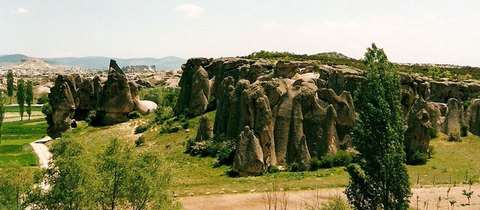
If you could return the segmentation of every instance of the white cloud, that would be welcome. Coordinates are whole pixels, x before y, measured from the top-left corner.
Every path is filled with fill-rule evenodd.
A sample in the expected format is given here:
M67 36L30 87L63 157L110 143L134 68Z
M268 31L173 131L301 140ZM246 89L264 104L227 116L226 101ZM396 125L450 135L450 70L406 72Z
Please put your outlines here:
M17 10L12 11L12 13L17 14L22 14L30 12L28 11L30 10L21 7L19 8L15 9Z
M182 13L188 18L194 18L198 17L204 13L204 8L191 4L186 3L186 4L179 5L175 7L175 10Z

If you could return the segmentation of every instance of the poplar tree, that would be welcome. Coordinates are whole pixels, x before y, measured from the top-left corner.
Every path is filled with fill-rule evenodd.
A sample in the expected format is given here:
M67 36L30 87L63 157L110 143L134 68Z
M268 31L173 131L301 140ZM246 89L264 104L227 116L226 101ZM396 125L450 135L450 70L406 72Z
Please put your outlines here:
M352 206L358 209L384 209L389 210L408 209L411 193L409 179L405 163L405 155L403 143L404 139L404 123L400 109L401 88L398 74L382 49L377 48L373 43L371 47L367 49L364 60L367 68L365 72L366 80L362 82L359 88L354 95L354 102L357 114L357 120L352 132L352 142L359 154L360 162L355 165L349 165L346 169L350 176L350 180L346 192L347 197Z
M34 98L33 91L33 85L31 80L27 81L27 86L26 90L25 99L27 106L26 113L27 111L28 116L28 120L30 120L32 108L31 106L33 102Z
M13 96L14 90L14 80L12 70L8 70L7 77L7 95L9 96L10 100L10 104L12 103L11 101Z
M20 79L18 82L17 87L17 102L19 107L19 111L21 119L22 122L25 109L24 111L25 95L25 85L24 80Z

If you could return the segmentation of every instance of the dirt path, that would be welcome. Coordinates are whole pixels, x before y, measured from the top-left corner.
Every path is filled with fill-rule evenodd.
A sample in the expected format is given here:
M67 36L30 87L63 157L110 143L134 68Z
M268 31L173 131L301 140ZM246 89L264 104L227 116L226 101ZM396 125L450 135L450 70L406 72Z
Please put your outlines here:
M52 139L48 136L45 137L39 140L35 141L29 144L32 146L32 147L39 160L40 166L45 169L48 168L48 164L52 156L48 148L45 144L47 142Z
M340 195L345 198L343 194L343 188L337 188L335 189L323 189L315 191L282 192L270 193L270 196L266 193L228 194L230 195L214 195L190 197L183 197L179 199L183 206L187 210L200 210L204 209L213 210L257 210L274 209L275 202L278 210L287 203L287 209L305 209L307 205L318 206L318 203L324 203L328 198L336 195ZM471 190L475 192L472 196L470 206L466 205L467 201L466 197L462 195L462 190L468 189L468 185L451 188L448 199L447 194L448 187L414 188L410 203L411 207L416 208L418 203L418 209L452 209L449 201L457 201L454 205L454 209L480 209L480 185L472 186ZM272 204L270 209L268 205L268 201ZM418 202L417 201L418 194Z

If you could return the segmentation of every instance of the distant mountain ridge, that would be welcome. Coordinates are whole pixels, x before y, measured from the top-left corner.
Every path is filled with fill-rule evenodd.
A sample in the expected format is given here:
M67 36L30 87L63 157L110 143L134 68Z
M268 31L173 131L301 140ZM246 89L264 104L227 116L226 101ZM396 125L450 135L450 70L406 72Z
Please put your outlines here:
M179 69L186 60L182 58L171 56L166 57L162 58L152 58L148 57L142 58L131 58L127 59L117 58L112 58L101 56L91 56L87 57L74 57L52 58L44 58L50 64L68 66L78 67L90 69L108 69L109 62L110 58L116 60L118 65L122 67L124 66L139 65L155 65L157 70L162 70ZM9 55L4 55L0 56L0 64L11 64L21 62L22 59L28 58L28 56L21 54L13 54Z

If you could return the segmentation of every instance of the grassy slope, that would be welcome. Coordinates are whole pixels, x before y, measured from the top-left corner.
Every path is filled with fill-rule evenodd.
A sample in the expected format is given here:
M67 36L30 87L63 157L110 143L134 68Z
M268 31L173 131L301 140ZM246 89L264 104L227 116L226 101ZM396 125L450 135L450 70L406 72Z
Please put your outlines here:
M192 127L188 132L184 130L170 134L160 134L156 128L151 129L143 134L146 140L145 145L136 150L151 150L162 154L170 166L173 176L172 190L180 196L185 196L191 193L198 195L209 193L213 194L237 192L261 191L273 185L291 190L298 190L346 186L348 182L348 176L342 167L330 169L323 169L312 172L284 172L267 174L263 176L232 178L225 175L230 167L224 166L214 168L215 159L208 157L203 158L191 156L183 153L185 149L184 145L187 139L196 136L195 128L199 119L198 117L191 120ZM415 185L419 176L419 185L432 185L435 178L435 184L447 184L451 181L459 183L465 180L466 171L468 171L468 177L478 183L480 176L480 164L474 154L480 149L480 138L472 135L463 139L463 142L456 143L446 141L447 136L440 134L438 138L434 139L431 144L435 147L436 153L433 158L426 165L420 166L408 166L412 184ZM153 117L153 114L146 118L138 119L128 123L109 127L97 128L90 127L77 129L67 135L68 138L81 142L91 154L92 159L106 145L108 138L114 137L122 139L133 145L132 131L134 125ZM213 119L214 111L207 114Z
M38 165L37 157L34 154L32 149L28 144L33 141L41 138L45 136L45 132L47 125L44 119L37 119L35 120L29 120L21 121L4 123L3 128L0 147L0 167L9 167L14 165L18 163L22 166L34 166Z

